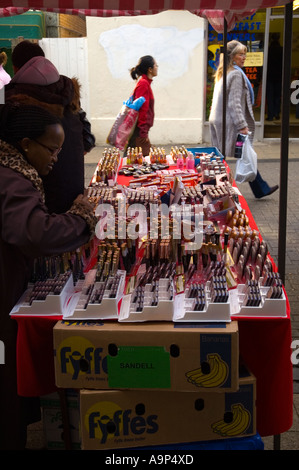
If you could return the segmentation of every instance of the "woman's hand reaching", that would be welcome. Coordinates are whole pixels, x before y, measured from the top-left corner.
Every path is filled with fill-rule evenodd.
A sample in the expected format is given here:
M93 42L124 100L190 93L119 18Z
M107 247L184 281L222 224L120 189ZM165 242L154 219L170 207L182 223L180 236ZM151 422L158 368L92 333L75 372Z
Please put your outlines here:
M249 131L248 127L246 127L240 130L239 131L240 134L246 135L250 132Z
M77 197L74 201L74 203L78 203L84 207L85 207L87 211L93 211L93 207L91 203L89 201L86 195L81 194L77 196Z

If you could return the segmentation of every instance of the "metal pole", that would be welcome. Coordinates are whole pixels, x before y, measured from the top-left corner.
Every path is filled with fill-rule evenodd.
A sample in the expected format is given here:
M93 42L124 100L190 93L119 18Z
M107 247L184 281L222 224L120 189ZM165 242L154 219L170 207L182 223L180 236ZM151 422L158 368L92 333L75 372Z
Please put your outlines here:
M287 208L288 182L288 162L289 140L289 125L290 103L291 66L292 34L293 1L285 6L284 32L283 55L282 99L282 117L281 138L280 161L280 197L279 202L278 257L278 269L283 283L285 283L285 265L286 243Z
M288 170L289 136L290 93L291 73L292 38L293 1L285 6L284 32L283 53L283 66L282 89L282 119L281 138L280 161L280 188L279 211L278 250L278 269L282 280L285 285L285 266L286 244L287 207L288 193ZM280 435L274 435L274 450L280 450Z
M224 19L224 23L223 44L223 106L222 127L222 154L226 159L226 150L225 146L226 142L226 94L227 86L226 88L227 80L227 22L225 16Z

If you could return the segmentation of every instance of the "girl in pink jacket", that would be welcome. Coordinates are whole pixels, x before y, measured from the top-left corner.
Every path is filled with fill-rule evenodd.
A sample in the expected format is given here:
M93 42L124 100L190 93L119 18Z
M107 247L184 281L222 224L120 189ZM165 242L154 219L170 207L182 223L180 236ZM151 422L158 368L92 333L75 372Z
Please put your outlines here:
M5 71L4 66L6 65L7 61L7 56L5 52L4 51L0 53L0 89L2 88L10 82L11 78L9 74Z

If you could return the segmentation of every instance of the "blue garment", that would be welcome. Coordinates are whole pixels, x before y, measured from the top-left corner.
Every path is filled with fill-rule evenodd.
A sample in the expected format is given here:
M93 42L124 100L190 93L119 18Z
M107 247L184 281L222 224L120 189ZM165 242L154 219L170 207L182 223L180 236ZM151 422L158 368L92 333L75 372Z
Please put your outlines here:
M247 83L248 88L250 93L252 105L254 104L254 94L253 89L251 83L248 78L244 72L239 66L235 65L234 66L235 69L240 71L243 75Z
M259 172L260 171L257 171L257 175L254 181L250 182L249 183L250 186L253 193L256 198L261 198L269 194L271 188L269 187L268 183L264 180L263 179Z

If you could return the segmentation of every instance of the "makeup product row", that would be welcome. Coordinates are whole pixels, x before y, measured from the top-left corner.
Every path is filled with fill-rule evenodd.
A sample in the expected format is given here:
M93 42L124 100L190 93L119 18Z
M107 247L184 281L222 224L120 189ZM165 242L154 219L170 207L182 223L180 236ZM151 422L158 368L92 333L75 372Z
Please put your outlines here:
M98 249L98 255L96 267L96 281L101 282L105 282L109 276L114 276L118 270L120 259L120 249L115 242L110 244L106 243L100 243Z
M95 176L95 182L101 182L107 184L116 183L117 172L120 162L121 157L120 156L120 151L116 148L105 148L103 152L102 157L99 162L96 169Z
M191 282L185 292L182 303L179 296L175 297L174 317L174 321L193 321L197 322L208 321L230 321L230 301L228 288L225 275L219 275L213 274L208 282L199 280Z
M96 183L91 186L88 187L87 192L87 196L88 198L90 203L92 203L95 207L99 205L100 204L107 203L112 204L116 197L117 192L115 188L116 187L109 187L105 185L97 183Z
M245 293L245 297L243 301L243 306L257 307L261 305L263 296L267 299L283 299L283 288L281 279L279 273L265 272L260 280L252 279L246 280L245 287L243 293ZM266 287L270 287L265 292L261 290Z
M191 283L187 295L188 298L192 298L195 299L193 309L195 311L202 311L205 309L206 305L205 285L202 283Z
M126 154L126 165L132 165L137 164L142 165L144 162L144 156L141 147L137 147L133 148L128 147ZM163 164L161 165L167 164L167 156L164 148L156 147L151 147L149 153L150 163L155 164Z
M185 162L188 156L188 152L185 146L173 146L170 151L170 155L174 163L177 163L178 160L183 159L184 161Z
M213 275L210 281L210 286L209 286L211 302L216 303L225 303L228 301L229 295L226 279L225 275Z
M146 285L141 285L137 286L133 294L130 309L136 312L142 312L145 307L157 307L161 300L173 301L173 284L169 279L166 286L162 284L162 286L159 280L158 280Z
M144 176L151 176L149 175L156 177L155 172L167 169L169 165L160 163L152 163L150 164L146 162L142 162L144 163L138 164L136 163L131 165L127 163L127 165L122 167L119 171L118 173L119 175L128 176L133 176L134 178L138 178Z
M88 305L92 305L96 304L99 305L102 303L104 296L110 299L114 299L116 298L120 283L122 278L120 273L119 275L118 273L113 276L114 277L110 276L101 281L96 280L92 283L82 288L79 301L77 305L76 309L87 309Z
M143 258L147 268L155 268L159 265L160 266L164 266L168 260L174 260L174 254L172 250L171 236L167 239L149 239L145 241L144 255Z
M128 147L126 153L126 157L127 165L135 164L139 164L142 165L144 157L143 155L142 148L140 147L136 147L134 148Z
M236 268L237 275L240 281L245 280L254 279L258 280L261 276L263 272L264 266L269 269L271 269L272 263L267 259L268 251L267 243L263 240L261 241L259 237L255 236L254 238L248 237L244 239L239 238L235 239L230 237L228 244L228 248Z
M24 305L32 305L32 302L37 300L41 301L45 301L48 295L60 295L62 292L65 286L72 274L71 271L69 271L63 274L60 274L51 279L47 279L42 281L37 281L34 285L32 289L29 289L28 293L24 300Z
M136 286L131 297L130 310L133 312L142 312L145 307L157 307L160 301L173 301L174 290L173 289L173 279L175 272L175 263L163 263L154 268L150 267L143 275L138 278Z
M244 294L245 292L245 297L243 301L243 306L250 307L257 307L261 304L262 298L262 297L258 280L251 280L251 279L246 281Z
M96 207L100 204L109 204L115 208L116 212L119 205L122 210L133 204L140 204L149 209L149 205L155 204L159 205L161 202L158 194L155 190L140 188L133 189L125 186L119 186L109 187L95 183L87 189L87 196L90 202ZM123 207L123 203L126 205Z
M33 268L30 279L30 283L32 284L50 279L55 279L60 275L65 273L71 270L75 284L78 279L84 279L84 259L87 259L90 255L90 249L88 245L82 247L74 252L67 252L60 255L46 257L39 257L34 260Z
M176 273L176 262L165 262L161 261L155 266L149 265L144 273L138 277L137 282L137 286L144 286L151 283L156 282L161 279L167 279L172 280Z
M154 163L167 164L167 156L164 148L156 147L151 147L150 150L149 154L150 162L156 164Z
M228 197L232 197L232 199L235 195L235 192L233 188L230 183L226 182L224 184L218 185L210 185L205 187L206 197L207 195L208 200L213 201L214 201L221 198Z
M267 298L276 299L281 299L283 296L283 285L279 273L270 271L266 271L263 276L262 280L261 285L265 287L269 287L269 289L266 296Z
M182 193L182 198L186 204L201 204L203 203L204 195L202 190L202 186L199 184L194 185L196 186L184 186L183 195Z
M225 165L222 162L220 157L213 154L204 155L200 156L200 163L196 167L197 171L202 173L202 177L201 182L206 183L212 180L215 180L217 176L226 174L227 172Z

